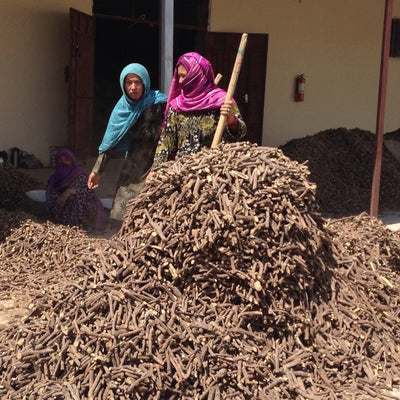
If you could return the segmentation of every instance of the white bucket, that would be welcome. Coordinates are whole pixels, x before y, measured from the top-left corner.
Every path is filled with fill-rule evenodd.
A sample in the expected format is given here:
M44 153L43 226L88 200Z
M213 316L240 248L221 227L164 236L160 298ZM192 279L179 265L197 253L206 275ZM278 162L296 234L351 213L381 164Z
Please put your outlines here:
M104 208L111 209L113 204L113 198L100 198L101 203L102 203Z
M46 190L31 190L24 193L31 199L37 202L45 202L46 200Z

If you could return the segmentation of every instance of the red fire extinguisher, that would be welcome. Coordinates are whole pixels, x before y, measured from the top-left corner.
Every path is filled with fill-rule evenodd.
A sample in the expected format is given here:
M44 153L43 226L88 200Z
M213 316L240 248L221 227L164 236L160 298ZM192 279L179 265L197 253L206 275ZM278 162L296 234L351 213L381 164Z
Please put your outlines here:
M295 101L298 102L303 102L304 100L305 79L305 78L304 74L303 74L296 76L295 89Z

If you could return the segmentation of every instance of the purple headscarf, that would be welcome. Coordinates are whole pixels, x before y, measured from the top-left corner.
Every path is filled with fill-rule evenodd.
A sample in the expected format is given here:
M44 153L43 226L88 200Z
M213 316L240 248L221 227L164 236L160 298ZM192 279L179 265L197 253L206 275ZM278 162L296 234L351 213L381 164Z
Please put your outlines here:
M214 72L211 64L206 58L195 52L190 52L182 55L177 61L168 97L165 115L167 115L170 106L179 112L187 112L217 109L222 105L226 97L226 92L214 84ZM180 85L179 78L177 69L179 65L184 66L187 71L187 76Z
M71 150L65 148L58 151L55 158L56 164L55 173L48 179L46 194L47 201L49 201L51 193L70 186L75 178L81 175L87 176L87 172L85 169L78 166L78 162L74 154ZM94 226L98 229L105 229L105 214L103 204L94 192L92 199L96 207L96 213L94 222ZM67 165L60 161L62 156L63 156L71 162L71 165ZM86 189L92 192L93 190L88 188L85 186Z
M77 165L77 160L73 152L68 149L60 149L57 153L55 159L55 171L53 175L49 178L47 188L49 193L51 192L59 190L70 185L70 184L77 176L82 175L87 175L86 170L82 168ZM60 158L63 156L71 162L70 166L60 162Z
M76 157L71 150L65 148L58 151L55 158L55 173L49 178L47 186L46 195L47 201L49 201L49 195L53 192L69 186L76 177L82 175L87 176L87 172L83 167L78 166ZM96 206L96 214L94 224L97 229L105 229L105 215L104 208L99 198L94 194L93 200ZM67 165L60 161L62 155L71 162L71 165Z

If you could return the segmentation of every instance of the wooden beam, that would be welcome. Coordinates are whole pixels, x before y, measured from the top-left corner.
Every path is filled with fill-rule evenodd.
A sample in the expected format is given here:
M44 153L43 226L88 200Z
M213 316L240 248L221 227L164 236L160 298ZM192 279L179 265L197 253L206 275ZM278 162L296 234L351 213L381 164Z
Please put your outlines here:
M381 168L382 161L383 143L383 136L385 112L387 81L390 43L391 25L393 5L393 0L386 0L385 5L384 23L383 32L381 56L380 78L376 127L376 143L375 164L373 173L371 194L370 215L374 217L378 217Z

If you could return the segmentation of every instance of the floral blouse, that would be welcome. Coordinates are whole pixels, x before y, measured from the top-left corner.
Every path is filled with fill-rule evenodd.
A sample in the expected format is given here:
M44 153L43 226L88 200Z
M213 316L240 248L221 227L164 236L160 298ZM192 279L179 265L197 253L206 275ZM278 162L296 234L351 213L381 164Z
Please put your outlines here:
M168 112L165 126L162 130L156 151L153 164L153 168L157 167L165 161L173 160L182 156L198 152L204 147L211 147L213 137L217 127L220 115L220 110L218 109L207 111L185 113L177 111L171 107ZM245 136L247 132L247 128L245 123L241 118L238 107L234 103L234 110L238 120L237 126L233 128L225 127L222 137L222 141L231 142L239 140Z
M95 198L95 193L87 187L87 175L78 175L71 184L70 187L76 189L77 193L67 198L63 206L59 206L57 203L58 198L62 195L63 191L55 191L50 193L47 204L50 218L53 222L60 224L72 226L79 226L88 227L93 225L96 217L97 207L97 202Z

